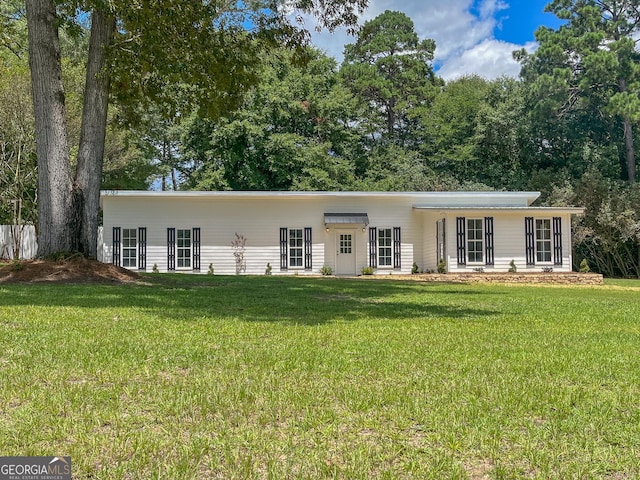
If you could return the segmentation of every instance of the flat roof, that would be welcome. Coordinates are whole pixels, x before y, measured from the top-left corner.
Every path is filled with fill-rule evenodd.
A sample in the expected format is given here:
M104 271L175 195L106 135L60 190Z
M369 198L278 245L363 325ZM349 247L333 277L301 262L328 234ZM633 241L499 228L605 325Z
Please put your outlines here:
M487 205L497 201L499 205L525 206L534 202L539 196L541 192L523 191L456 191L424 192L399 192L331 191L151 191L129 190L102 190L101 199L112 197L186 198L200 197L205 198L306 198L322 197L329 198L348 198L367 197L390 198L413 198L418 202L428 202L429 206L449 205L464 206L460 202L480 202Z

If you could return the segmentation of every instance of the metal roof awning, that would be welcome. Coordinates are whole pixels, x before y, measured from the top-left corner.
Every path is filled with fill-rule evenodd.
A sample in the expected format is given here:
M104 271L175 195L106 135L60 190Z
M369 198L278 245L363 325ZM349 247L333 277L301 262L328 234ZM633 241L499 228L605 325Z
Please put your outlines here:
M450 211L517 211L551 213L559 213L582 214L584 213L584 207L561 207L515 206L472 206L435 206L414 204L412 208L417 210Z
M324 216L325 222L325 226L338 225L362 225L366 226L369 224L368 213L325 213Z

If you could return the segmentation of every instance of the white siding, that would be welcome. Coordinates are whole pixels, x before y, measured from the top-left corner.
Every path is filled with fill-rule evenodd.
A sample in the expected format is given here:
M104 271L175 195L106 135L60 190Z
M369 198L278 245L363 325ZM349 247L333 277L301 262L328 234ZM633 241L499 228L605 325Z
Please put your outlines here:
M436 222L442 218L441 214L437 214L430 211L421 211L420 213L423 233L422 246L423 253L421 262L417 262L421 271L436 271L438 262L437 253L437 233Z
M570 225L570 215L521 211L513 212L488 212L484 214L477 211L469 212L459 211L447 217L447 231L448 271L453 272L471 271L480 266L487 272L493 271L504 272L509 270L511 259L514 261L519 272L529 271L540 272L546 267L550 267L559 272L570 272L572 269ZM457 265L457 226L456 217L475 218L482 218L486 216L494 216L494 265ZM549 263L537 263L533 265L526 265L525 237L525 220L528 216L551 219L555 216L562 217L562 266L553 265L553 261ZM552 239L552 260L553 258L553 237Z
M324 223L324 213L367 213L372 227L400 227L402 244L402 273L409 273L414 260L422 258L422 240L421 215L412 210L412 198L387 198L375 201L362 196L353 198L319 197L284 198L164 197L103 197L104 221L104 261L112 261L112 227L129 228L147 227L147 272L156 264L160 271L167 271L167 228L183 229L197 227L201 228L201 272L205 274L211 263L216 274L235 274L235 263L231 246L236 232L246 238L246 274L264 274L267 263L271 263L273 274L280 274L280 228L312 228L312 273L317 274L325 263L335 271L335 226L327 230ZM368 227L362 232L362 225L354 226L357 258L355 274L368 264ZM289 268L285 273L309 273L302 269Z
M378 274L409 273L415 260L420 270L436 270L438 261L437 256L436 221L446 218L446 258L449 272L471 271L475 265L457 266L456 217L479 218L491 215L494 219L494 266L482 266L487 271L507 271L512 258L520 271L541 271L543 265L526 267L524 217L549 218L559 215L562 219L563 266L552 266L555 271L571 271L570 212L536 211L527 207L494 209L473 207L451 210L445 208L420 208L430 199L441 200L432 193L383 194L355 192L323 193L291 193L201 192L172 193L144 192L129 194L122 191L122 195L104 195L102 199L104 214L104 262L112 261L112 227L129 228L147 227L146 271L151 271L155 263L160 271L167 271L167 229L201 229L201 273L206 273L211 263L216 274L235 274L235 263L231 244L236 232L246 238L246 274L264 274L269 262L273 274L318 274L324 264L336 272L336 232L348 230L354 232L355 266L353 273L358 274L369 264L369 228L401 228L401 270L381 266L375 270ZM280 269L280 227L293 228L312 227L312 271L301 268ZM324 213L367 213L370 225L332 225L327 229L324 222ZM482 194L476 194L485 201L507 202L511 197L497 195L498 199ZM466 194L463 201L471 202L473 194ZM452 199L451 193L441 199Z

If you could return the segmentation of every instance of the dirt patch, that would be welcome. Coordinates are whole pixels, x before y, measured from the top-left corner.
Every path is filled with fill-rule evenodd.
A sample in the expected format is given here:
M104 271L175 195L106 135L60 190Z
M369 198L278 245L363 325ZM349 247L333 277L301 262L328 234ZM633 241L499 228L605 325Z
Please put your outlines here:
M130 271L124 268L81 257L62 260L47 260L43 259L19 261L15 262L8 260L0 260L0 283L39 283L43 282L60 283L130 283L140 281L140 276L135 272Z

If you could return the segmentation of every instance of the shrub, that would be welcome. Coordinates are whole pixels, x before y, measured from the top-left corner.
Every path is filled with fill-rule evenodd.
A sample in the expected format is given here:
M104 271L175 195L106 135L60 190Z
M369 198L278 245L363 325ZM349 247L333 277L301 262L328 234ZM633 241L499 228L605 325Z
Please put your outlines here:
M323 265L320 270L320 273L325 276L328 276L333 275L333 271L331 267L327 265Z
M214 268L212 263L210 263L208 269L207 274L210 275L214 275Z
M516 273L517 271L517 267L515 263L514 259L512 259L509 265L510 265L509 268L508 272L511 273Z
M412 266L411 274L418 274L419 272L419 268L416 262L414 262Z
M373 275L374 271L374 268L370 266L367 266L362 268L362 275Z
M152 268L152 273L159 273L159 271L157 263L154 263L153 267Z
M268 262L267 265L265 271L265 275L272 275L272 266Z
M447 269L445 260L442 257L439 262L437 266L437 271L439 274L443 274L447 273Z
M242 235L241 235L236 232L235 235L235 240L232 241L231 244L233 251L233 255L235 260L236 270L236 274L238 275L246 270L246 261L245 257L246 243L247 239Z
M472 271L480 273L484 273L484 267L477 267L472 269L474 270Z
M553 272L553 268L551 267L543 267L542 270L544 273L551 273Z
M591 271L587 260L585 257L580 263L579 268L579 272L583 273L587 273Z

